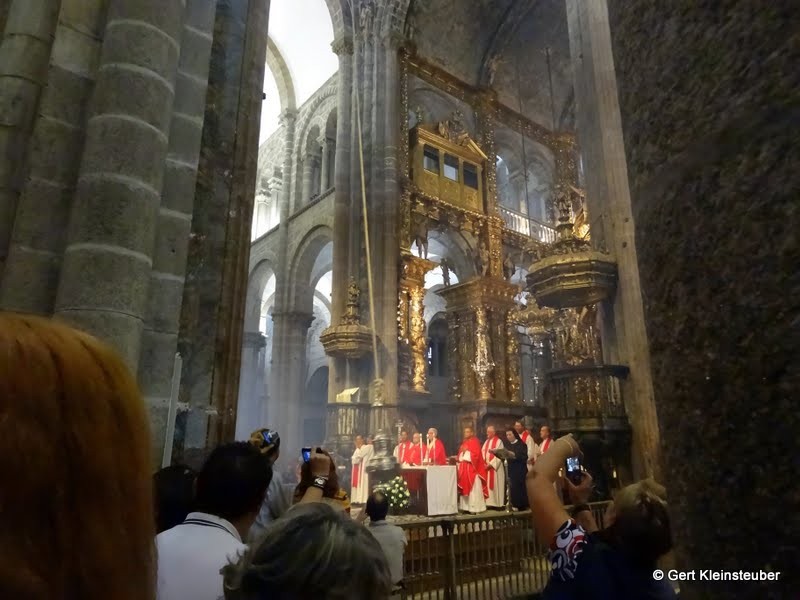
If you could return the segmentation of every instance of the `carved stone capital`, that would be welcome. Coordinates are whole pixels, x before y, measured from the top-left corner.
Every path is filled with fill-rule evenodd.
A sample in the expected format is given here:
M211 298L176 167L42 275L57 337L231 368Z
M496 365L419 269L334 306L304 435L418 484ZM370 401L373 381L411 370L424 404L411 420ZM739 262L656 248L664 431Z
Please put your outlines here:
M351 36L342 36L335 39L331 44L332 51L338 55L352 55L354 52L353 40Z

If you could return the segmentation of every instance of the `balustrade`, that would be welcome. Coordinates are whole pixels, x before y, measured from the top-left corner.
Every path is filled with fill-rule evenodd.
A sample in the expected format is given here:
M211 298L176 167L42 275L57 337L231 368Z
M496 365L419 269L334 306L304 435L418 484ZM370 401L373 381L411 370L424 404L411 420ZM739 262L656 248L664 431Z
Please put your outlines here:
M556 229L529 217L529 216L505 207L500 206L499 211L508 229L547 244L555 242L557 238L557 234Z

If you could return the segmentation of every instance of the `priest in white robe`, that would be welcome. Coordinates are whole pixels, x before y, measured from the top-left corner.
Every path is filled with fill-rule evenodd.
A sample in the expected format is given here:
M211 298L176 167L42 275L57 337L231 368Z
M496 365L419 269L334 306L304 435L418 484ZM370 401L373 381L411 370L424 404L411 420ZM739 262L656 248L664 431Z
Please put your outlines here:
M532 470L535 460L539 453L539 449L533 437L521 421L515 421L514 428L519 435L522 441L527 446L527 458L528 456L527 467L528 471Z
M355 439L355 449L351 460L352 464L351 481L351 504L365 504L370 493L368 478L366 468L374 453L373 445L365 443L363 436L357 435Z
M487 478L488 496L486 500L487 507L494 508L503 508L505 505L505 483L506 475L504 469L502 460L489 451L504 448L503 442L496 434L495 427L490 425L486 430L487 438L482 447L482 454L487 470Z

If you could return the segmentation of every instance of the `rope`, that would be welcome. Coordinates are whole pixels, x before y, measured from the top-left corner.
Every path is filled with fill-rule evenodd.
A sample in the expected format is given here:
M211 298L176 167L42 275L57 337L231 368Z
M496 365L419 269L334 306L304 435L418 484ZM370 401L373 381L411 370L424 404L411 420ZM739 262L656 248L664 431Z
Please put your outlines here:
M367 281L369 305L370 309L370 324L372 332L372 340L374 367L374 380L379 379L379 363L376 326L375 321L375 314L370 241L364 165L363 143L360 102L360 95L356 89L355 97L356 105L360 168L362 201L362 207L366 253Z

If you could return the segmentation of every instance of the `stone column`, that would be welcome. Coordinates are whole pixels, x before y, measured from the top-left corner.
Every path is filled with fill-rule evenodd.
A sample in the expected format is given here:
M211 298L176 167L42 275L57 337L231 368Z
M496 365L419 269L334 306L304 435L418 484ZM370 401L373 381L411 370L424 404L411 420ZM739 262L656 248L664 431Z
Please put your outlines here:
M201 141L215 10L204 0L187 0L182 33L181 52L176 79L173 112L158 220L149 290L148 309L144 327L139 368L139 382L150 410L154 436L160 456L172 383L173 357L177 350L180 319Z
M290 448L298 450L302 445L300 416L305 388L305 379L307 367L307 338L308 330L314 319L313 314L294 311L276 311L272 315L274 325L273 352L273 366L272 370L274 385L269 409L272 421L268 426L277 428L285 431L289 440ZM275 348L279 348L279 352L275 352Z
M86 51L79 53L66 52L63 44L57 46L60 50L49 55L50 62L47 74L48 85L43 89L31 138L27 162L27 172L13 221L14 228L5 269L0 266L0 309L51 315L53 311L66 238L70 212L82 154L75 149L82 147L86 129L86 112L97 73L97 56L102 46L105 5L98 1L84 3L81 11L62 10L55 33L56 40L70 39ZM0 229L12 223L0 215ZM15 159L8 155L8 166ZM0 255L5 250L0 242Z
M297 205L298 208L308 203L313 193L314 154L311 150L305 153L302 163L302 188L301 197Z
M332 49L337 54L339 63L337 95L337 134L333 178L335 187L333 241L333 282L343 282L332 287L332 324L339 324L344 313L347 297L347 281L356 276L349 268L350 244L350 232L357 224L350 222L351 206L355 199L351 194L351 166L353 158L353 150L351 146L351 138L353 126L352 114L353 74L353 43L351 37L341 37L333 42ZM335 404L336 394L353 385L349 377L348 360L342 357L337 357L330 360L328 395L329 415L335 415L337 411ZM328 431L335 431L337 436L350 436L354 431L337 431L333 423L340 423L337 418L328 423Z
M627 169L606 5L604 1L586 3L579 0L566 0L576 96L578 130L586 178L587 207L593 219L592 244L604 244L616 258L618 265L618 286L613 306L618 361L630 367L630 376L624 386L624 395L633 433L633 465L636 478L659 474L659 432L653 395L649 347L645 326Z
M326 137L325 137L320 141L321 149L321 164L320 187L320 193L323 193L329 189L330 185L329 175L330 159L330 154L332 143L333 142Z
M260 402L264 389L258 384L263 382L263 372L259 373L259 366L263 364L262 359L266 342L264 335L259 332L245 332L243 340L239 395L236 420L236 439L246 439L251 431L263 426L260 420L262 409Z
M797 127L798 101L796 6L791 3L726 3L723 17L703 3L685 3L678 12L668 3L651 2L632 12L628 2L608 0L608 22L599 7L591 12L596 28L611 33L628 162L628 172L650 346L664 466L678 569L781 571L778 581L682 581L681 600L788 598L797 596L797 566L800 555L797 471L800 423L800 336L798 330L800 227ZM709 504L709 493L724 500Z
M14 0L9 6L0 49L0 111L3 120L0 130L0 154L3 158L0 168L0 277L3 273L17 207L18 197L24 181L26 152L31 131L37 111L40 93L47 81L48 69L61 0Z
M268 3L264 0L217 0L202 142L180 323L179 350L184 358L180 398L190 409L180 417L176 431L176 449L183 449L185 458L233 437L235 430L250 243L250 236L257 171L256 161L265 64Z
M156 4L126 0L112 0L109 9L98 76L92 100L93 111L88 121L82 164L77 185L55 309L56 315L109 342L121 352L129 366L136 370L139 360L143 324L146 314L154 244L174 97L174 85L180 47L183 1L170 0Z

